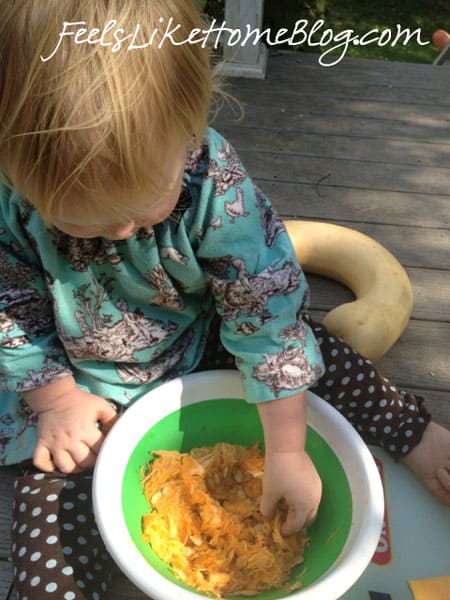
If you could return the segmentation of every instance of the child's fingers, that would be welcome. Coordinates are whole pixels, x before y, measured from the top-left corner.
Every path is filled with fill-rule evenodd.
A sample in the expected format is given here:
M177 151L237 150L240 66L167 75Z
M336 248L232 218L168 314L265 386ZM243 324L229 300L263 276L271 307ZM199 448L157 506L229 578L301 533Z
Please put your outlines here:
M103 406L98 416L98 419L101 425L102 434L106 435L117 420L119 416L113 406L109 402Z
M65 449L57 449L52 452L45 446L41 445L37 446L33 456L33 463L35 467L44 472L50 472L57 470L63 473L76 473L84 470L91 469L95 466L97 456L97 452L93 451L89 446L80 443L69 451Z
M297 505L289 505L285 521L282 526L282 535L290 535L299 531L305 527L311 525L317 515L317 509L312 509L301 504ZM263 516L269 519L273 517L277 509L280 498L274 495L263 495L260 505L260 511Z
M35 449L33 456L33 463L35 467L44 472L50 472L55 470L55 466L50 450L45 446L38 444Z
M300 505L289 505L287 515L282 527L282 535L290 535L299 531L311 523L315 518L317 511L315 512L310 510L304 506Z
M74 462L76 466L77 471L81 471L90 469L94 468L98 452L93 449L86 444L81 443L71 450L71 457Z
M72 455L68 450L64 449L55 449L52 453L53 462L55 466L55 469L63 473L75 473L80 470L77 465Z
M263 516L269 519L273 517L277 508L277 505L279 500L279 496L273 495L274 494L263 493L260 504L260 511Z
M450 492L450 462L449 460L449 464L445 466L440 467L436 472L436 476L438 480L441 485L446 491Z
M97 430L95 438L93 436L88 440L86 440L86 444L88 448L92 453L94 457L94 463L97 456L104 441L106 433L104 428L102 425L101 430Z
M448 463L436 470L436 488L435 495L441 503L447 506L450 506L450 460Z

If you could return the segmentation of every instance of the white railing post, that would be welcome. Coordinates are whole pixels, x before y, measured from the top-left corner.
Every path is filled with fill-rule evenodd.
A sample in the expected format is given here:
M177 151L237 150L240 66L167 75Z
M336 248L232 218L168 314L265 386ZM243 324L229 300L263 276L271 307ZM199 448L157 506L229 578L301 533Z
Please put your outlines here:
M259 42L255 45L250 41L242 47L240 43L232 46L227 43L226 36L223 51L223 56L225 63L222 71L226 76L257 78L264 78L265 74L267 58L267 48L263 43ZM242 32L242 39L244 39L247 32L247 26L252 30L256 29L262 31L264 0L225 0L225 20L228 28L235 29L240 29Z

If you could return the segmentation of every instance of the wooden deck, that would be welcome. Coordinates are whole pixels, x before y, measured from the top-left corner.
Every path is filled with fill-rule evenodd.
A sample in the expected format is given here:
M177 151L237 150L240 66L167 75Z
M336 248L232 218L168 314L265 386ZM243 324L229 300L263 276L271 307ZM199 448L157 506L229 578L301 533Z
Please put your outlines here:
M294 53L270 54L266 81L235 79L229 90L244 104L245 117L241 121L225 110L215 124L233 143L247 168L284 217L327 221L354 228L372 236L394 253L407 270L415 290L415 305L412 319L402 338L379 364L385 374L400 385L426 396L435 420L450 428L450 161L448 67L347 59L333 69L319 66L317 56ZM5 598L10 584L10 565L7 561L12 472L5 470L0 478L0 599ZM316 317L351 297L348 291L334 283L311 276L312 304ZM145 597L121 576L111 600Z

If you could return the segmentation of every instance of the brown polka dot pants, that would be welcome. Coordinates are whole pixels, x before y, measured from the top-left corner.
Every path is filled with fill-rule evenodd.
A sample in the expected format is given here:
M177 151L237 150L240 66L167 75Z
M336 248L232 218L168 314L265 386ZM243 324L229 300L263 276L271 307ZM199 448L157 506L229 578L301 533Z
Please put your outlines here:
M18 478L12 528L14 575L14 584L20 600L54 600L106 599L114 566L102 542L95 524L91 502L91 475L44 474L31 469ZM423 400L399 389L381 376L370 362L346 345L342 340L329 334L323 326L311 320L310 324L320 345L327 371L312 390L332 405L351 423L367 442L382 446L396 459L405 455L420 441L430 417L423 404ZM221 344L216 328L213 327L204 356L197 369L234 368L234 361Z
M19 600L38 600L50 598L57 600L76 600L88 598L94 600L106 598L114 565L102 542L94 520L91 497L92 474L66 475L58 473L41 473L30 467L17 478L12 526L12 550L14 581L14 589Z
M351 423L367 443L383 447L395 460L409 453L421 440L423 433L431 418L424 404L423 398L411 394L398 388L379 374L374 365L337 337L330 335L323 325L311 321L310 323L320 347L327 371L311 390L333 406Z

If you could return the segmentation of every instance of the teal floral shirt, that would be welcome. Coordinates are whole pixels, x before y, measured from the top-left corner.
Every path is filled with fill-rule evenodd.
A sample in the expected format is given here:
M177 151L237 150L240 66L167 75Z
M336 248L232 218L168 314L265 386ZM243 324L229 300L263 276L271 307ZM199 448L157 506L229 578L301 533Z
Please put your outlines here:
M182 193L170 217L152 228L143 228L127 240L113 241L103 238L83 239L72 237L45 225L35 209L5 185L0 188L0 465L31 458L36 439L35 420L20 394L72 373L81 388L126 406L161 383L195 370L203 352L213 316L219 315L222 345L236 358L249 402L260 402L288 396L308 388L323 374L323 364L316 340L303 318L307 310L308 288L283 224L267 199L252 182L230 144L215 130L209 129L203 147L187 156Z

